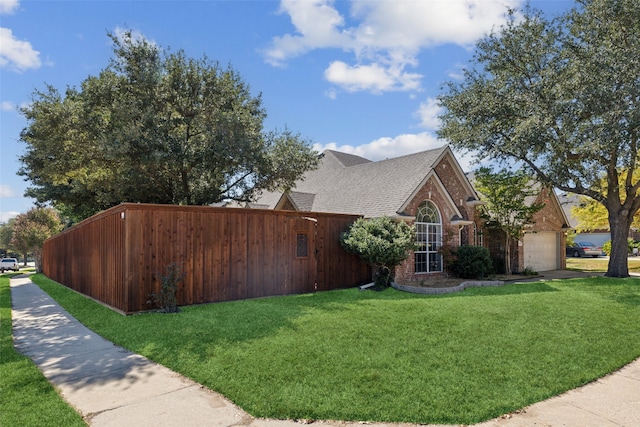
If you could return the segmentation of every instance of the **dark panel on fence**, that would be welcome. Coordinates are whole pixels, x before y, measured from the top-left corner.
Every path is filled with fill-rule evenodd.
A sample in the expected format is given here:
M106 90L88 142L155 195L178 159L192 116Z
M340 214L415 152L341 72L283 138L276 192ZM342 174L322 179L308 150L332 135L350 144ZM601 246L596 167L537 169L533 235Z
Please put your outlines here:
M180 265L186 275L178 290L178 304L183 305L310 292L357 286L370 281L370 268L353 255L346 253L339 244L339 236L355 220L357 216L246 209L134 204L123 204L94 216L44 243L44 272L50 278L127 313L153 309L149 302L151 294L159 290L160 277L171 262Z

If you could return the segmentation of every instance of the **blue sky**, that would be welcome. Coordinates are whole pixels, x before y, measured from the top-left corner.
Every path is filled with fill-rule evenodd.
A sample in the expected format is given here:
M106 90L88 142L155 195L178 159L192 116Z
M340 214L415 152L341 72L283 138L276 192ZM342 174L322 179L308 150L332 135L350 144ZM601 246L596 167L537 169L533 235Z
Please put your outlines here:
M250 86L254 95L261 94L268 116L265 124L267 130L287 127L312 141L318 151L329 148L356 154L374 160L398 156L441 146L446 142L436 138L438 108L434 101L444 82L457 79L472 56L474 41L503 22L506 6L521 7L525 2L521 0L330 0L180 1L176 0L100 1L56 1L0 0L0 223L34 206L32 200L22 196L29 183L16 174L20 166L18 158L26 147L19 140L20 131L28 124L16 109L29 103L33 92L49 84L63 92L67 86L78 87L83 80L106 67L112 54L107 32L131 30L162 47L185 51L188 56L199 58L203 56L232 66ZM530 1L549 16L566 11L575 4L569 0ZM469 169L470 156L458 156L463 169Z

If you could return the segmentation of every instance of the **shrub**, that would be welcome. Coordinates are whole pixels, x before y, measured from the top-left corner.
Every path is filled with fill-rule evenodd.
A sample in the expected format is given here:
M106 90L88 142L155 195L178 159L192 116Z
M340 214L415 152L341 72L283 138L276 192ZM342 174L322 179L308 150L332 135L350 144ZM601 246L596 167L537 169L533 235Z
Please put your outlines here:
M492 261L488 249L480 246L462 245L457 249L456 253L457 259L454 264L453 267L454 272L458 277L468 279L478 279L483 278L492 272Z
M388 287L393 277L395 267L407 259L410 250L415 249L414 228L404 222L395 222L388 217L380 217L371 219L358 219L350 226L349 230L341 235L340 241L345 250L354 253L377 270L374 276L375 283L379 287Z
M504 257L493 257L492 260L493 273L498 274L505 274L506 270L505 269L505 262Z
M186 273L182 272L180 265L174 262L165 267L165 274L160 275L161 288L158 293L152 292L150 301L147 302L156 304L160 312L167 313L175 313L179 311L177 304L177 292L179 283L184 279Z
M457 258L456 253L457 248L452 242L454 234L449 229L446 234L443 235L443 242L441 246L438 251L442 256L445 271L449 273L454 273L453 268Z
M603 252L608 256L610 255L611 251L611 240L609 240L605 242L602 247Z

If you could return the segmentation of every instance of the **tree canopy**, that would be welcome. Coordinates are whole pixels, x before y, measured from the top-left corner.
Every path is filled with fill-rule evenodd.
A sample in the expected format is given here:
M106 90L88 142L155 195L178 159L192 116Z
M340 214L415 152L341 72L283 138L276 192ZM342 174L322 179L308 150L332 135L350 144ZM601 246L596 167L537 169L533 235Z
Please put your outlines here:
M249 87L231 67L224 68L206 57L195 59L187 57L184 52L161 51L157 46L126 33L122 38L111 34L114 55L107 67L97 75L86 78L78 89L70 87L62 94L52 86L34 92L31 104L21 110L29 123L20 135L27 152L21 157L22 167L19 173L31 182L26 194L41 202L52 202L63 214L76 220L85 218L101 210L126 201L153 203L203 205L229 200L249 201L262 190L289 189L303 173L317 165L317 156L308 141L287 129L283 131L265 131L262 124L266 116L260 96L252 96Z
M63 225L57 212L51 208L36 207L16 217L13 227L13 232L11 246L19 252L24 254L31 253L35 256L36 270L40 273L42 264L41 259L41 253L43 244L45 240L62 231Z
M13 249L11 246L11 242L13 234L13 230L15 225L16 218L14 217L5 222L0 225L0 250L2 250L1 254L7 255L9 250Z
M474 151L480 159L521 162L533 171L541 182L562 190L590 197L605 207L612 235L612 251L607 276L628 277L627 250L627 237L633 217L640 207L640 181L633 176L639 165L638 152L640 116L640 3L635 0L580 0L574 9L551 21L534 9L525 9L522 14L512 12L506 25L478 42L471 68L466 70L462 82L448 82L438 100L444 108L439 136L448 139L453 147ZM603 178L607 186L602 188Z

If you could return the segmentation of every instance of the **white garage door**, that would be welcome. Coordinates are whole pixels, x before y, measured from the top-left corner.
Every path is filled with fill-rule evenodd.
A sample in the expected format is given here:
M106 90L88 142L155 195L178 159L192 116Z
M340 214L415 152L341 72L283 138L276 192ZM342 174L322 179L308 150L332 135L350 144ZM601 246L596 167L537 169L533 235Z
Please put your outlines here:
M524 254L524 267L530 267L539 272L543 271L556 270L559 264L558 247L556 233L550 232L540 232L536 233L529 233L525 234L523 242Z

